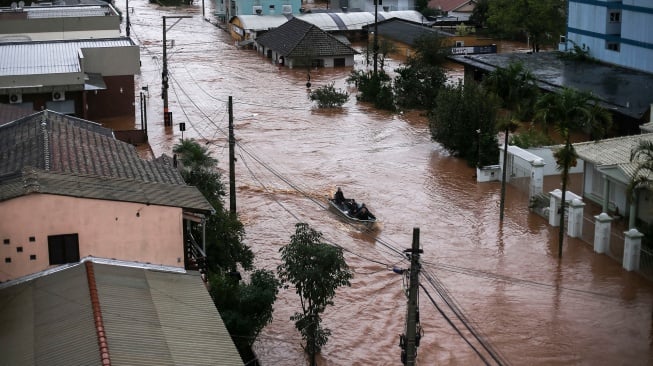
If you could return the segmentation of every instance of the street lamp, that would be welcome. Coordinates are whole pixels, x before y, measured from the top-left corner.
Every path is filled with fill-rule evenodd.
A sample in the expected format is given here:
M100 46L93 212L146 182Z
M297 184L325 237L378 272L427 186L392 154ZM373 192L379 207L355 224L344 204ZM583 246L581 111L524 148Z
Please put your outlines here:
M166 27L166 18L173 18L178 20L170 26L170 30L175 25L183 18L190 18L193 16L163 16L163 59L162 82L162 96L164 103L164 126L172 126L172 114L168 110L168 91L169 83L167 64L167 48L166 33L168 29Z

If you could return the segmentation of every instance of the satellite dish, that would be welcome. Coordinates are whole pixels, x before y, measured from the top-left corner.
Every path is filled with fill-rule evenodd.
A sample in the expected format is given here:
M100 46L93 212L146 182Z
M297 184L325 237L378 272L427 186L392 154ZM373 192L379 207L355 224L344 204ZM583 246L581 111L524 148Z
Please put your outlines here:
M20 8L24 8L25 2L21 0L21 1L18 2L18 7Z
M17 4L16 2L12 2L11 5L11 9L15 9L17 8Z

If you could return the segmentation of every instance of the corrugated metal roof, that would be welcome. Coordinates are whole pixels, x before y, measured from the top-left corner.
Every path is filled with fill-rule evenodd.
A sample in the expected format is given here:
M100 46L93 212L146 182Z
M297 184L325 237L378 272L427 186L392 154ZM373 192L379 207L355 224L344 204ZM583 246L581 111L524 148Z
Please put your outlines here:
M374 23L375 17L373 12L349 12L345 13L329 12L322 12L318 13L306 13L293 16L316 26L325 31L354 30L361 30L363 26ZM271 29L278 27L288 21L288 17L281 15L240 15L235 18L239 19L244 29L257 31ZM377 16L379 21L385 20L393 18L398 18L418 23L428 21L420 12L409 10L409 11L378 12Z
M81 40L42 41L7 43L0 43L0 76L33 75L82 72L79 60L79 50L85 48L122 47L135 46L129 38L122 38Z
M28 14L28 18L34 19L41 18L54 18L77 17L104 16L111 15L117 15L116 12L107 6L55 6L51 7L26 7L22 9Z
M0 290L0 343L2 347L0 354L0 365L47 365L51 366L88 365L100 365L100 357L85 270L81 264L68 269Z
M117 365L189 365L244 365L199 275L160 272L134 268L94 264L96 279L105 327L107 332L112 364Z
M221 366L244 365L198 273L182 274L94 263L95 281L112 365L153 365L214 365ZM0 365L46 365L50 366L101 365L98 341L85 265L79 265L11 286L0 288L0 342Z

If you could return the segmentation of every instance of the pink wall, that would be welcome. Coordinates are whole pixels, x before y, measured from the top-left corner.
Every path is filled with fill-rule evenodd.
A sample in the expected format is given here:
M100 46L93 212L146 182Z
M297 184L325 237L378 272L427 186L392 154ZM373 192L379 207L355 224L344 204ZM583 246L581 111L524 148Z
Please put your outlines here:
M44 270L49 268L48 235L72 234L77 233L79 237L80 258L90 256L180 267L184 267L183 252L183 221L181 208L102 200L87 199L35 193L0 203L0 282ZM11 258L11 263L6 263L6 258ZM30 255L36 255L36 259L30 259ZM22 247L22 252L18 252L18 247ZM8 238L10 244L4 244ZM30 241L30 237L34 237L34 241Z

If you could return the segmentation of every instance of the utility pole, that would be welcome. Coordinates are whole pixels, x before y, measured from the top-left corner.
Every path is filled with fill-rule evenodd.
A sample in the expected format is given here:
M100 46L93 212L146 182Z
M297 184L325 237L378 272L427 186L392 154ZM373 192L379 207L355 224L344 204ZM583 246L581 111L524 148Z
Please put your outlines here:
M229 96L228 101L228 106L229 124L228 128L229 132L229 175L230 197L230 213L235 215L236 211L236 201L235 178L235 154L234 150L235 146L235 139L234 134L233 117L232 96Z
M374 34L373 45L373 68L374 74L376 77L377 71L377 67L378 49L379 49L378 45L378 41L377 37L378 33L378 3L382 0L374 0L375 12Z
M130 37L130 31L129 12L129 0L126 0L126 36L129 37Z
M164 127L172 126L172 113L169 113L168 106L168 90L169 84L167 62L167 47L166 32L167 34L166 19L169 18L175 18L178 20L169 27L171 28L175 26L182 18L191 18L191 16L163 16L163 59L162 82L162 96L164 104L163 106L164 108Z
M421 336L421 328L419 324L419 306L418 301L419 281L420 261L419 263L420 253L424 253L419 247L419 228L413 228L413 237L412 248L404 250L411 261L411 266L409 272L409 291L407 308L406 327L406 334L400 337L400 345L402 348L402 363L408 366L416 366L417 349Z

